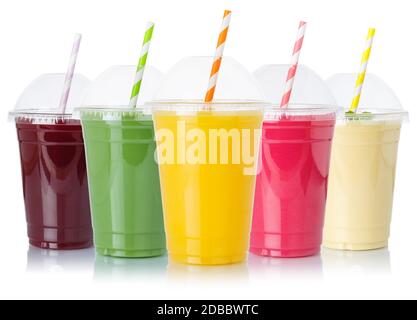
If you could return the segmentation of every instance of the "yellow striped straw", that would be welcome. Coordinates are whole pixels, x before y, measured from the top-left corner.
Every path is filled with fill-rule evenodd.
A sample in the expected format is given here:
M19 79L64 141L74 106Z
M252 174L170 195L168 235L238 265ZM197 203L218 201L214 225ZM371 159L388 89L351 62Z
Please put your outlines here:
M355 113L358 108L361 96L363 86L366 75L367 67L371 52L376 29L370 28L368 32L365 51L363 52L360 71L359 72L355 87L355 91L353 100L349 111Z

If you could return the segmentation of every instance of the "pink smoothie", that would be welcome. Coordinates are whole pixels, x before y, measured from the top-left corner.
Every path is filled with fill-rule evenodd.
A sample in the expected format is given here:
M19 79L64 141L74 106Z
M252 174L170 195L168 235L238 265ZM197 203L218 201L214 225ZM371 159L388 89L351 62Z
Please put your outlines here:
M320 116L287 116L275 121L265 121L263 126L262 149L260 163L260 172L257 177L253 223L251 235L251 252L257 255L272 257L303 257L318 254L321 246L330 158L335 122L333 115L324 115Z

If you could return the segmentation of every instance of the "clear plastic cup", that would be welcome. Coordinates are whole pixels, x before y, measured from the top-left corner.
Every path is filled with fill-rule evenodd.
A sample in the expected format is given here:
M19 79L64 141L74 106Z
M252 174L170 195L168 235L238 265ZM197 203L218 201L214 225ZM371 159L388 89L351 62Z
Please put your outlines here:
M337 125L333 147L329 184L329 189L324 236L324 245L329 248L343 250L369 250L382 248L387 246L390 232L398 148L402 124L408 120L408 113L403 110L398 99L390 88L379 78L369 73L364 86L360 104L368 107L360 106L356 114L346 114L342 121ZM338 74L328 80L328 84L341 105L348 106L352 97L350 94L355 84L356 76L352 74Z
M241 262L246 258L248 246L257 164L260 131L265 103L261 102L263 96L251 74L234 59L223 57L213 104L206 104L200 100L205 96L213 59L210 57L188 57L178 62L166 75L156 95L156 100L148 105L153 114L157 138L157 145L168 252L172 261L185 264L206 265L221 265Z
M257 255L278 258L311 256L319 253L322 239L331 147L338 111L332 95L321 78L309 68L300 65L295 81L291 103L287 109L275 106L266 111L263 127L260 162L256 185L253 224L252 224L250 252ZM270 102L280 100L282 91L276 89L285 84L285 77L289 67L284 65L266 65L254 73Z
M248 246L253 203L260 131L262 123L264 104L260 102L239 101L217 102L210 105L211 110L206 110L207 104L195 101L165 101L151 103L157 138L158 154L168 251L171 259L178 263L205 265L217 265L237 263L245 259Z
M122 104L128 102L136 70L135 66L113 66L103 73L94 81L85 100L85 104L94 105L99 107L84 107L76 110L81 120L86 147L88 174L96 251L101 255L128 258L143 258L163 255L166 250L158 167L154 156L156 147L153 122L151 114L146 114L140 104L134 109ZM151 97L163 75L149 65L144 76L144 85L141 90L140 101Z
M257 177L253 222L251 236L251 253L258 255L272 257L301 257L319 254L321 245L327 189L327 183L332 142L337 113L337 108L330 106L298 105L290 105L287 110L277 107L267 112L263 124L263 132L261 146L260 171Z
M81 75L75 75L67 109L65 114L60 113L58 106L61 92L64 82L65 74L48 74L40 77L30 84L22 94L16 106L15 110L9 113L9 119L16 123L20 154L24 197L30 245L47 249L79 249L92 246L92 234L84 145L80 123L72 117L73 106L79 104L83 98L90 81Z

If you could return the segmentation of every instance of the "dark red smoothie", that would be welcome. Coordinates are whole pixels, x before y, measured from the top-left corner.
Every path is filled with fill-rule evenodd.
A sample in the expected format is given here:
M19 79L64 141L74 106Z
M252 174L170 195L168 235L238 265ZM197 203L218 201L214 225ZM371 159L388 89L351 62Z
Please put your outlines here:
M28 229L28 233L30 244L44 249L79 249L92 246L93 242L89 202L84 145L81 126L78 121L64 120L56 124L33 124L28 121L18 120L16 122L20 151L24 196Z

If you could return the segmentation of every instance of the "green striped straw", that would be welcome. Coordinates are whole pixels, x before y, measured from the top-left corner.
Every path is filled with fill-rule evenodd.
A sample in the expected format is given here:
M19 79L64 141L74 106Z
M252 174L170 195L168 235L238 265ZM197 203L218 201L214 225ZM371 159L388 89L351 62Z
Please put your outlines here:
M154 27L154 23L148 21L147 25L143 43L142 51L139 60L133 87L131 95L130 104L130 108L136 108L141 87L144 71L147 60L150 45L152 38Z

